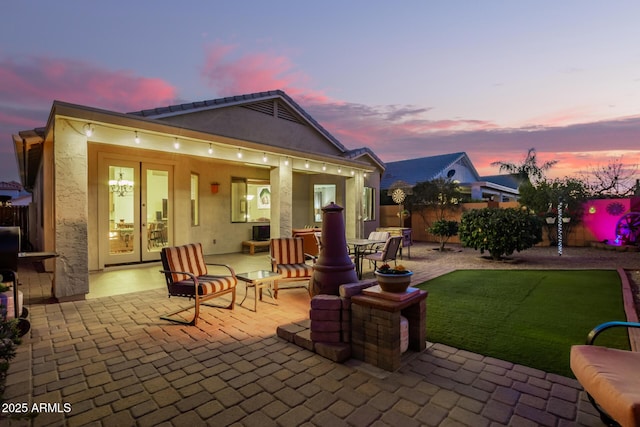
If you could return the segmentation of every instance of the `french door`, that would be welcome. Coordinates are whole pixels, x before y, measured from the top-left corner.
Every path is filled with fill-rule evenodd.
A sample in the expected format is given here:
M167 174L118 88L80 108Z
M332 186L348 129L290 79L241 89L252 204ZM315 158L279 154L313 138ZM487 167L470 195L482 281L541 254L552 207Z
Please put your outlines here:
M160 252L163 247L171 245L173 224L172 211L173 187L172 166L105 158L101 163L100 173L103 178L99 191L99 233L101 237L100 253L105 265L133 263L160 259Z

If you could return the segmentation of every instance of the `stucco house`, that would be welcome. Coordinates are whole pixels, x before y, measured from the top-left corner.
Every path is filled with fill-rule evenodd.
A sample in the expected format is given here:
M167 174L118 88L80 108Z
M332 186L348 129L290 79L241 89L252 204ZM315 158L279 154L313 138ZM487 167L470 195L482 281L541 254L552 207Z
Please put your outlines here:
M465 152L460 152L385 163L386 168L381 183L381 190L387 190L405 187L412 187L421 182L426 182L437 178L450 179L457 182L462 192L468 195L471 200L514 201L519 197L518 187L520 183L514 175L508 175L480 176Z
M30 235L34 249L58 252L59 257L51 262L55 277L54 296L61 301L84 298L89 289L89 272L114 265L158 260L161 247L199 241L207 254L240 252L242 241L251 239L254 225L269 225L271 237L291 235L292 229L320 225L322 207L333 201L344 206L347 237L366 236L378 226L379 189L384 163L369 149L348 150L283 91L270 91L127 113L121 113L54 100L46 127L20 132L13 138L23 186L33 193L32 220L37 225Z

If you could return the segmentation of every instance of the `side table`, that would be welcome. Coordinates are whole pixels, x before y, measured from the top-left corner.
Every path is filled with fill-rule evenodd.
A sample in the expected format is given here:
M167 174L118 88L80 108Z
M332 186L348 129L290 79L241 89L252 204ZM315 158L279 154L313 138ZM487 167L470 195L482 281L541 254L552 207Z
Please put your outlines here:
M280 273L267 270L258 270L249 272L236 274L236 278L246 283L246 292L244 297L240 304L241 305L243 304L248 294L249 287L254 287L255 291L254 310L257 313L257 304L258 298L262 301L262 292L263 288L269 289L269 293L276 304L277 302L271 293L270 288L275 280L282 278Z

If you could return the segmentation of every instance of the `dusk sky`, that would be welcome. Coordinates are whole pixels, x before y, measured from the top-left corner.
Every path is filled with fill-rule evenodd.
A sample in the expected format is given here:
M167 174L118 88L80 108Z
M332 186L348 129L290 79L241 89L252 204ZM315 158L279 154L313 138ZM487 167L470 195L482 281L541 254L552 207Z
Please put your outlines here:
M3 2L0 30L0 181L18 180L11 134L45 125L53 100L57 100L122 112L276 89L284 90L349 149L369 146L384 162L465 151L481 175L498 174L498 168L489 164L497 159L518 163L532 146L538 151L540 161L558 160L549 177L564 177L621 158L624 164L638 165L640 155L640 1L555 0L329 1L122 1L19 1Z

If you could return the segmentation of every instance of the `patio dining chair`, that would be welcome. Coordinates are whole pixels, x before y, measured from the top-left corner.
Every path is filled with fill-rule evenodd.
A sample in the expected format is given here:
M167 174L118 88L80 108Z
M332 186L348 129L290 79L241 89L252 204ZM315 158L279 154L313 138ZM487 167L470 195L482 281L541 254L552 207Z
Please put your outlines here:
M377 262L386 263L390 261L394 261L394 265L396 263L397 255L399 249L402 241L402 236L395 236L393 237L389 237L385 243L383 248L379 251L369 254L365 255L364 258L374 263L374 270L377 266Z
M389 232L383 231L374 231L369 234L368 240L377 241L383 241L385 242L391 237ZM367 253L374 253L379 251L383 248L385 243L373 243L366 249Z
M306 259L310 257L314 259L316 258L303 252L304 243L302 238L273 238L270 242L270 255L272 267L272 271L280 273L283 277L274 281L274 298L277 298L279 288L281 283L294 282L304 282L297 286L287 286L286 289L303 287L309 289L309 281L313 274L313 266L306 263Z

